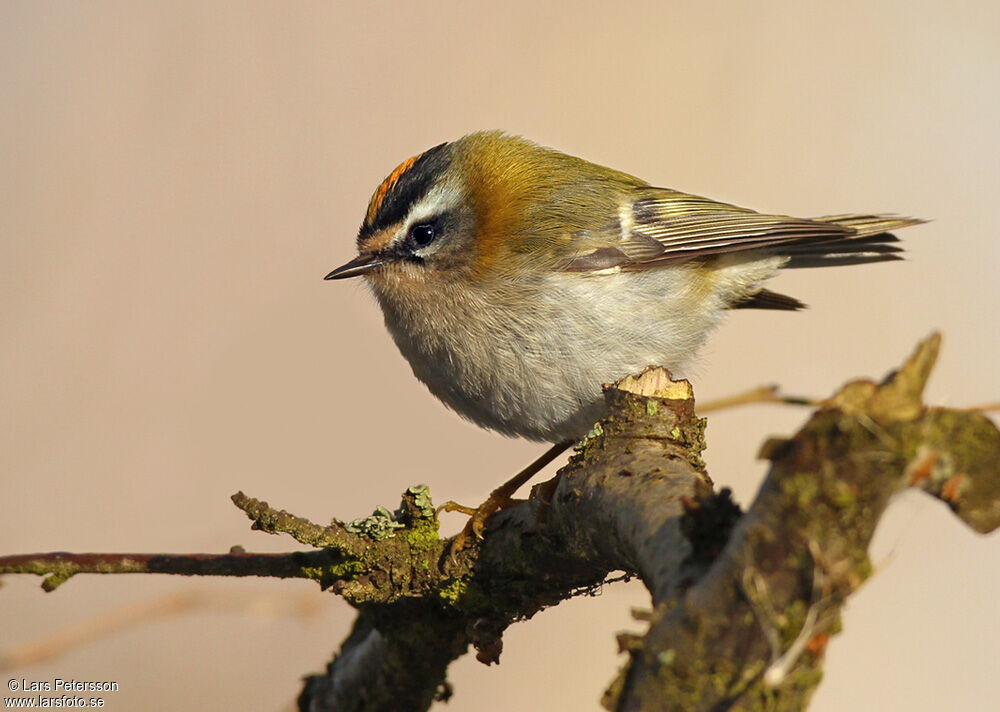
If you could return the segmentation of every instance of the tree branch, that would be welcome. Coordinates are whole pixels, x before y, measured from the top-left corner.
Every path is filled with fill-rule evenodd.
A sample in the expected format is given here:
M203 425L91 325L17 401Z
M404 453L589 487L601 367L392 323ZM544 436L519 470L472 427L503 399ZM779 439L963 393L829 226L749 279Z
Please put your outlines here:
M892 493L913 485L944 500L976 531L991 531L1000 523L1000 433L983 415L969 411L924 408L920 396L940 344L936 336L924 342L903 368L882 383L852 382L824 403L795 437L766 444L761 454L773 463L753 507L743 516L724 490L715 494L702 461L704 422L697 417L690 385L654 368L605 390L611 413L583 440L556 481L537 487L533 497L490 518L485 540L449 557L450 541L438 537L438 522L426 487L410 487L396 513L381 508L364 520L319 526L239 493L232 498L261 531L287 534L319 550L284 554L164 555L43 554L0 558L0 571L47 575L42 585L51 590L77 572L140 572L312 578L360 610L353 630L324 674L309 678L298 702L303 710L422 710L451 692L445 680L448 665L472 646L483 663L498 661L506 627L566 598L592 591L615 570L642 577L655 606L646 635L619 637L630 660L606 694L604 706L615 710L741 709L766 703L769 709L801 709L817 683L825 640L838 629L840 605L870 572L865 547Z
M165 554L117 553L108 554L55 552L39 554L0 556L0 574L26 573L44 576L42 584L44 590L51 592L75 575L82 573L115 574L148 574L152 573L207 576L256 576L276 578L308 578L303 572L304 567L322 566L329 561L329 555L323 551L282 554L252 554L236 550L228 554Z
M737 524L724 550L704 576L680 597L662 602L646 636L630 648L630 661L605 701L608 709L625 710L803 709L820 678L820 660L828 637L839 630L840 606L871 572L866 548L892 493L914 484L946 501L965 522L982 533L1000 526L1000 433L981 414L925 408L920 397L941 343L936 335L925 341L903 367L880 384L862 380L847 385L823 406L792 439L767 443L761 455L773 463L754 504Z

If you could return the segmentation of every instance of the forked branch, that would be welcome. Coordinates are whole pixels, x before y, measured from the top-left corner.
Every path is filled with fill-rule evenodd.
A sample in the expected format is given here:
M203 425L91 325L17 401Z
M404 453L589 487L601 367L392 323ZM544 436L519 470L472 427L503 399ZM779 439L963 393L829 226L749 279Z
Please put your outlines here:
M160 555L50 554L0 557L0 573L44 574L48 590L78 573L165 573L312 578L359 609L359 620L326 672L308 679L299 704L306 710L422 710L452 693L444 678L449 664L472 646L483 663L498 660L506 627L564 599L592 591L616 571L639 576L649 588L654 608L646 634L619 636L629 660L604 697L605 707L615 710L803 709L817 682L826 640L839 629L840 606L871 571L865 550L892 493L913 485L943 500L972 528L983 533L1000 526L1000 432L979 412L924 407L921 396L941 342L936 335L923 342L904 366L881 383L854 381L824 402L792 438L767 442L761 453L772 465L753 506L743 515L723 490L716 494L703 465L704 422L697 417L690 386L655 368L605 389L611 412L578 447L553 489L492 517L484 542L450 556L426 488L409 488L395 513L381 508L365 520L319 526L239 493L233 499L261 531L287 534L317 550L284 554Z

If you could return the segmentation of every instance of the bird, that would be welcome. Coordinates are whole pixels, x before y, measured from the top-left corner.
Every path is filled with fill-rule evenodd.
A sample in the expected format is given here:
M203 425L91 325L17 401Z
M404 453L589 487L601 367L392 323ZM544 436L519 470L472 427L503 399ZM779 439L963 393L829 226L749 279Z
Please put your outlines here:
M801 310L803 302L763 286L782 269L866 264L901 259L893 231L925 221L891 214L842 214L805 218L764 213L668 188L656 187L639 178L501 131L481 131L435 146L403 162L386 177L372 195L356 238L357 256L325 276L328 281L363 276L381 308L388 331L416 377L445 405L477 425L511 436L552 443L550 449L473 510L450 502L446 507L472 515L460 538L481 537L488 516L511 503L515 490L588 431L607 411L601 387L655 364L680 374L731 309Z

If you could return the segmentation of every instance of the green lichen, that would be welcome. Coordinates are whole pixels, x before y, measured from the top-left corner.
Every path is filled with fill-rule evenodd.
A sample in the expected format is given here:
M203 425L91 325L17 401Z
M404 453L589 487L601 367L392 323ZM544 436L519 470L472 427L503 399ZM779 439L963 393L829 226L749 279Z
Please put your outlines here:
M801 632L807 616L809 607L804 601L799 599L790 603L783 612L778 614L775 621L779 625L779 630L783 644L783 649L791 645Z
M487 596L477 584L469 578L462 577L450 580L438 589L437 594L440 600L450 607L461 609L464 615L475 615L479 612L488 612L496 610L496 601Z
M304 577L319 582L324 588L335 581L349 580L368 572L368 567L363 561L356 559L349 559L342 562L321 567L303 567L301 571Z
M406 494L412 497L414 505L418 508L420 518L429 519L435 518L436 512L431 498L429 486L421 484L409 487L406 491Z
M620 669L611 683L602 696L601 705L607 710L616 710L626 683L630 663L628 663Z
M597 422L578 444L574 445L574 451L579 452L584 451L591 441L604 435L604 430L601 422Z
M781 483L782 492L802 511L808 511L820 492L820 485L811 473L785 478Z
M623 404L622 413L626 416L628 420L642 422L650 416L654 416L658 413L657 403L650 398L632 394L628 394ZM654 407L650 411L650 405Z
M322 580L327 575L328 571L326 568L320 567L303 567L301 570L303 575L307 578L318 581Z
M872 574L874 570L872 563L865 552L862 552L863 558L855 563L853 574L858 580L858 585L869 578Z
M456 606L461 598L465 595L468 589L468 581L461 578L457 578L440 587L437 593L440 599L451 606Z
M710 699L726 700L725 708L751 711L800 710L819 681L820 673L806 656L792 669L779 687L771 688L764 685L762 677L767 665L766 661L735 658L731 660L713 659L707 647L711 644L709 636L701 635L693 644L693 648L681 657L672 648L657 654L660 699L669 700L675 709L701 709ZM617 702L619 690L616 695L608 701ZM620 675L618 680L623 680L626 675ZM608 709L616 708L606 703Z
M66 561L46 561L27 566L22 571L26 573L33 573L46 576L42 579L41 587L47 592L52 592L75 575L81 572L82 567L74 562ZM148 563L124 557L114 562L106 562L88 569L89 572L100 573L141 573L149 571Z
M42 589L47 592L51 592L70 579L73 574L61 574L53 573L44 578L41 585Z
M857 501L857 494L855 488L850 484L839 480L833 483L830 500L834 507L841 509L848 509L854 506Z
M432 520L420 520L411 527L400 533L405 539L413 551L429 551L436 547L440 542L439 531L439 522L436 518Z
M405 525L396 520L396 516L384 507L378 506L371 516L350 522L345 527L347 531L355 534L367 536L376 541L381 541L392 537L397 529L403 529Z

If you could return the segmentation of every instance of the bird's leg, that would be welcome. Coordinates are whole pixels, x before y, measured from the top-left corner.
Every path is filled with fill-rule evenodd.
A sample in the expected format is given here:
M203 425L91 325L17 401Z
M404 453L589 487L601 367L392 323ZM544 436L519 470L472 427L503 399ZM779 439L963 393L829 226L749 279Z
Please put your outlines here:
M573 441L564 441L554 445L513 477L492 491L488 498L476 508L469 508L452 501L447 502L439 507L438 511L456 511L468 514L470 518L463 530L457 535L452 545L454 552L463 549L471 536L481 540L485 524L489 516L513 504L512 495L524 484L570 446Z

